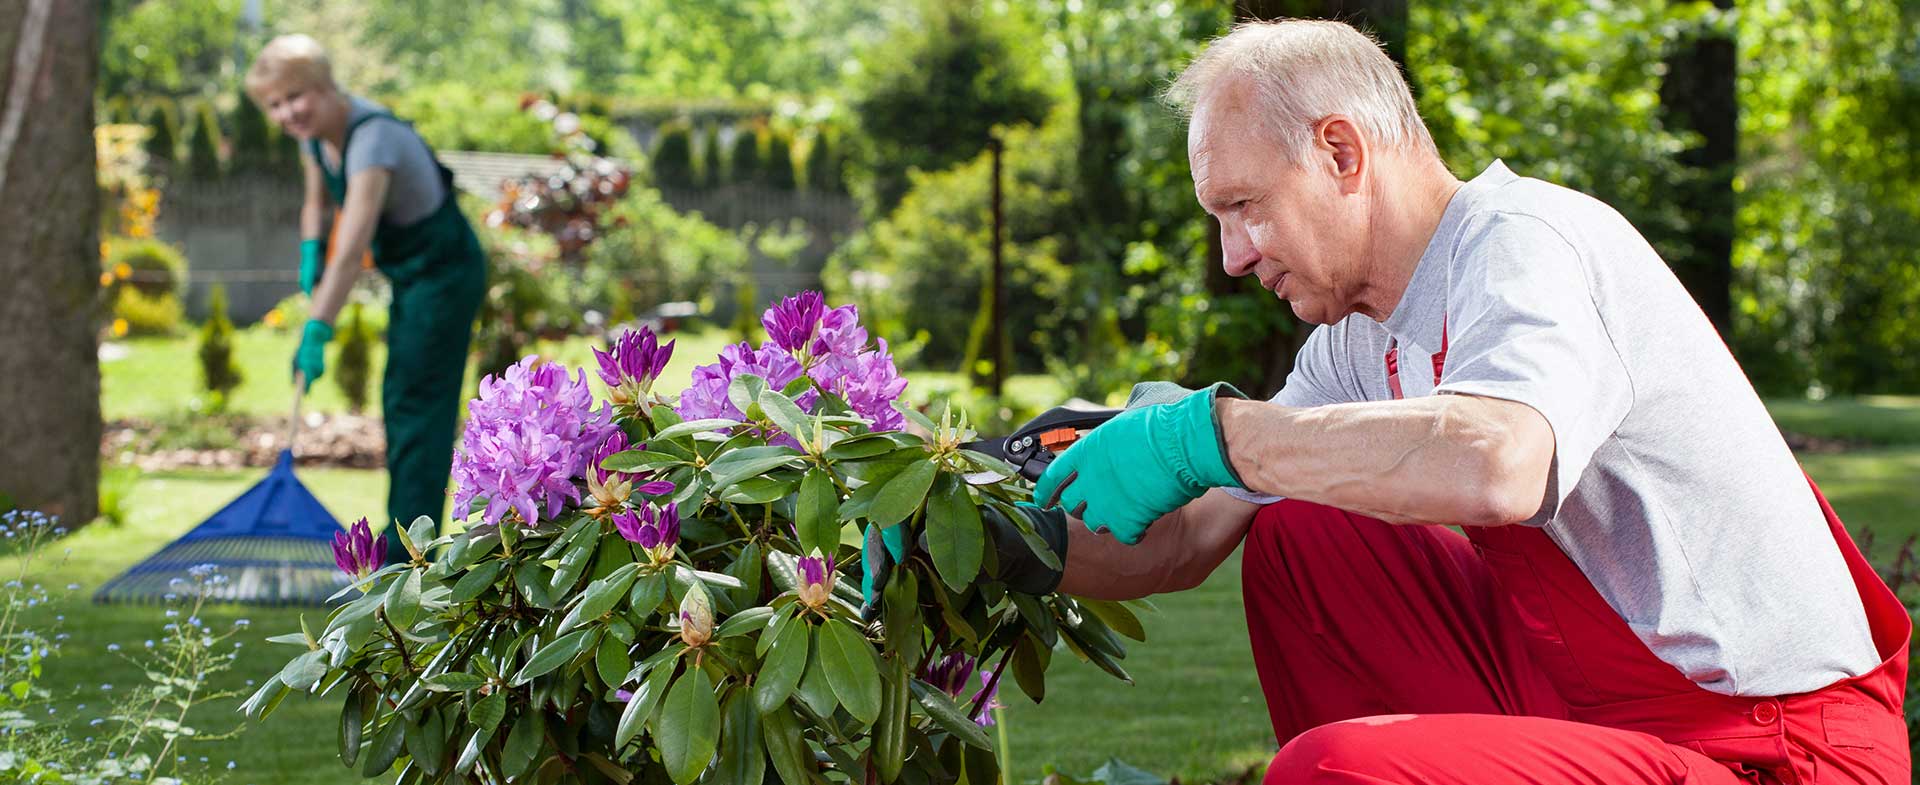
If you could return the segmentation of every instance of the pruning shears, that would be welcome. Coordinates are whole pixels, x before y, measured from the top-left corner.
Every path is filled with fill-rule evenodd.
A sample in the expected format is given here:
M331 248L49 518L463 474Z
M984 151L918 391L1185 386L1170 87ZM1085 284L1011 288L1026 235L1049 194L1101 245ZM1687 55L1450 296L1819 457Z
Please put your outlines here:
M1054 458L1091 430L1122 413L1123 409L1077 409L1065 407L1055 407L1027 422L1011 435L984 439L966 443L960 446L1004 461L1013 466L1020 476L1036 482Z

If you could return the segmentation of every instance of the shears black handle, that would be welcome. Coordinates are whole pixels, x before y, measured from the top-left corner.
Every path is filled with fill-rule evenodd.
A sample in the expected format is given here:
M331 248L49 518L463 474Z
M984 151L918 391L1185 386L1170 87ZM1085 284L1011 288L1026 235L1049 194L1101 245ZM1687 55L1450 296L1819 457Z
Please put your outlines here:
M1055 407L1027 422L1011 435L984 439L962 445L966 448L1004 460L1016 467L1020 475L1030 480L1037 480L1058 453L1064 450L1088 431L1120 414L1123 409L1079 409Z

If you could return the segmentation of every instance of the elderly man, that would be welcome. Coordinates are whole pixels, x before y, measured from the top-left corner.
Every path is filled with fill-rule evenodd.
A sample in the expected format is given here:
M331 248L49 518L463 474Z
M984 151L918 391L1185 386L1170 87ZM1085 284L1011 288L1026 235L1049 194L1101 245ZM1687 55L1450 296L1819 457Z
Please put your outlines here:
M1281 749L1268 771L1268 783L1907 783L1910 769L1902 709L1910 621L1796 463L1730 352L1652 248L1618 213L1586 195L1517 175L1498 161L1464 184L1440 160L1401 75L1373 40L1338 22L1245 24L1211 45L1172 85L1170 99L1190 114L1189 149L1198 201L1220 221L1226 271L1254 277L1316 327L1285 386L1270 402L1237 399L1221 386L1122 414L1071 447L1039 481L1034 500L1076 514L1061 591L1123 599L1196 586L1244 539L1244 591L1254 656Z

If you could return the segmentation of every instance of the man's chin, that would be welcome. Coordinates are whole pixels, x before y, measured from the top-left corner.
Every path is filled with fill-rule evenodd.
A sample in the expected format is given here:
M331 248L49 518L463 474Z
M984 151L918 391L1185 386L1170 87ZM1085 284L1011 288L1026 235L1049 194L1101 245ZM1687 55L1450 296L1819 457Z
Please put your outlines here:
M1305 322L1318 325L1332 324L1338 319L1328 319L1325 313L1312 302L1299 299L1282 298L1290 307L1296 317Z

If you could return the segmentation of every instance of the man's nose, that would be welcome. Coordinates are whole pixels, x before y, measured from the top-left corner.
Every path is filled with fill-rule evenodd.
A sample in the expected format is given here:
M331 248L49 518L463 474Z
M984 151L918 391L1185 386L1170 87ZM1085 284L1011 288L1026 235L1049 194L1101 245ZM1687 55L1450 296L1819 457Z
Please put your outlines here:
M1238 277L1249 275L1262 257L1243 228L1222 221L1221 234L1224 270L1231 276Z

